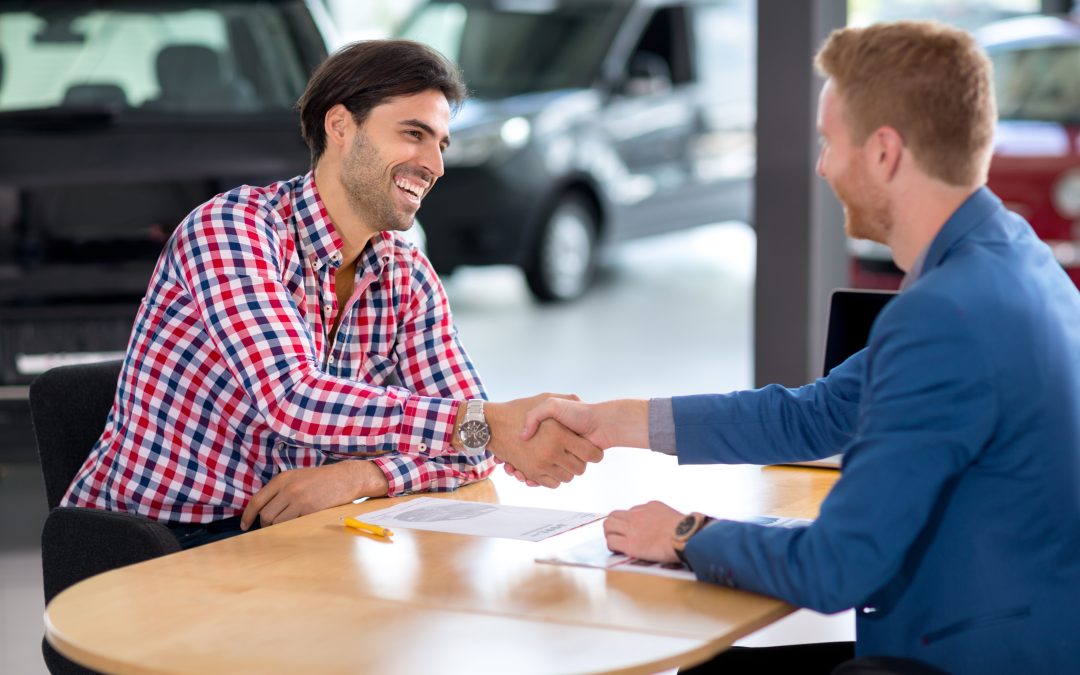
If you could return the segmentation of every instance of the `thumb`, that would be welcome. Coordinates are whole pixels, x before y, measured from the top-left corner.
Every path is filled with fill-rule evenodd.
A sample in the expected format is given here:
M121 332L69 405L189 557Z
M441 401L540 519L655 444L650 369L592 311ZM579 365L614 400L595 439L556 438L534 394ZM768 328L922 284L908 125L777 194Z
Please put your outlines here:
M522 440L528 440L534 435L542 422L547 419L556 416L557 410L555 407L557 404L557 399L548 399L539 405L529 410L525 416L525 423L520 436Z

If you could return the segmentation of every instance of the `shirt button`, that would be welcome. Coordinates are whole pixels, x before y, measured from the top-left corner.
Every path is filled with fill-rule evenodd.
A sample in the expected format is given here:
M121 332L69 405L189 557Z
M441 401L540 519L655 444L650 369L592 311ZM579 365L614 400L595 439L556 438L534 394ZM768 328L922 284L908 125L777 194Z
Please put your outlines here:
M428 450L428 446L424 443L420 443L418 447L420 451L421 452L425 452Z
M326 314L330 314L332 311L332 306L330 305L325 305L323 309Z
M284 451L286 448L286 443L282 442L280 442L276 444L276 450L280 451Z
M329 365L333 365L335 363L335 359L332 355L328 357L327 362Z

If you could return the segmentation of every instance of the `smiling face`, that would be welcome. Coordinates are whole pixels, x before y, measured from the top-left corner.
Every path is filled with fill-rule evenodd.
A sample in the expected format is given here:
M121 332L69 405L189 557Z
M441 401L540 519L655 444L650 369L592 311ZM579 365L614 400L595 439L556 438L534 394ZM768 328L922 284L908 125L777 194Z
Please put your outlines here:
M831 79L826 82L820 97L818 113L818 129L821 140L821 147L816 169L818 175L826 180L844 207L845 219L845 231L850 237L886 243L893 226L888 199L881 187L874 182L867 166L865 147L856 145L852 140L849 127L844 118L843 103Z
M449 105L444 95L438 90L428 90L417 94L392 98L372 109L364 122L357 130L351 147L342 160L341 179L349 204L355 215L373 231L407 230L411 227L422 200L443 173L442 153L449 143Z

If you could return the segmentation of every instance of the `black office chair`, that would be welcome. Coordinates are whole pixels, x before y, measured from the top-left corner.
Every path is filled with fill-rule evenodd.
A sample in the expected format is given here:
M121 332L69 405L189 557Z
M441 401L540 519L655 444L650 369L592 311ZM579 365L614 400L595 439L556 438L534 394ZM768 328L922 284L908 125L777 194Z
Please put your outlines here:
M45 602L49 602L58 593L82 579L116 568L179 551L179 544L168 528L162 524L134 514L59 506L60 501L103 430L114 397L121 366L120 360L102 363L58 367L43 373L30 385L29 402L50 512L43 527L42 540L42 562ZM45 662L51 673L93 673L61 656L43 638L42 649Z

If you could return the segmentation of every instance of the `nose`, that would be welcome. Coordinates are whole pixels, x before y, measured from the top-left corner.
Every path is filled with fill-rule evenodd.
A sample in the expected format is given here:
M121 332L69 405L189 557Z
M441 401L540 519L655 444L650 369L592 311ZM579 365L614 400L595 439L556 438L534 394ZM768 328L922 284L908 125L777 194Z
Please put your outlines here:
M426 143L421 158L421 165L433 176L433 180L441 177L444 173L443 155L439 145L436 143Z
M825 148L820 148L816 164L815 169L816 174L821 178L825 178L824 164L824 160Z

